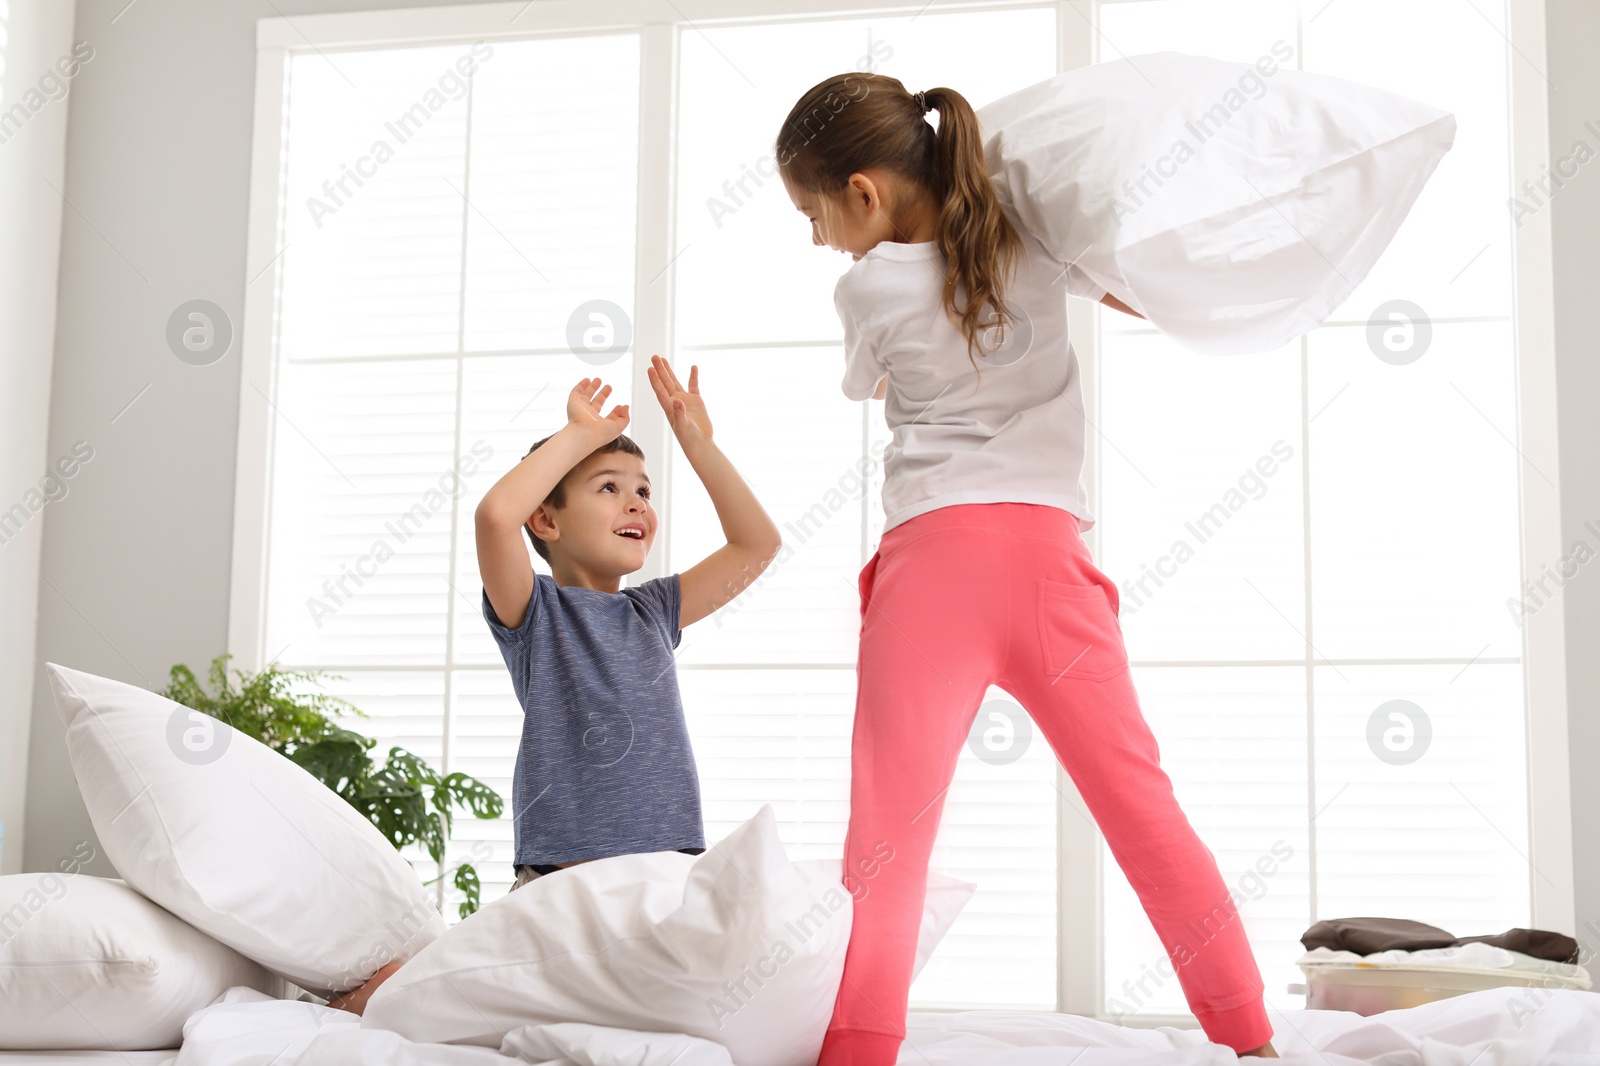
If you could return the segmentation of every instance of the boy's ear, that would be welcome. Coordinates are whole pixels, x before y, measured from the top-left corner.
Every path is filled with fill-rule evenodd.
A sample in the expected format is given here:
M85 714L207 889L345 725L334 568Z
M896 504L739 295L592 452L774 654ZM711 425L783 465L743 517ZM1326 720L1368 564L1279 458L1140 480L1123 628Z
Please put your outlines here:
M525 523L539 539L548 542L558 539L559 533L553 521L545 507L541 504Z

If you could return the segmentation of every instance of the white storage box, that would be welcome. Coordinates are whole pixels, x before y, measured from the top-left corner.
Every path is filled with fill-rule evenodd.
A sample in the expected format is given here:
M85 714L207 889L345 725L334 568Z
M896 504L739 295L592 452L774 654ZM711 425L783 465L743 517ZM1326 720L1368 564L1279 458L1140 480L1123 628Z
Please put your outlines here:
M1591 987L1589 975L1581 966L1545 960L1481 943L1415 951L1392 950L1365 956L1318 947L1296 960L1306 978L1305 986L1291 986L1290 993L1307 995L1306 1009L1347 1010L1367 1017L1391 1009L1403 1009L1467 993L1496 987L1515 986L1585 990Z

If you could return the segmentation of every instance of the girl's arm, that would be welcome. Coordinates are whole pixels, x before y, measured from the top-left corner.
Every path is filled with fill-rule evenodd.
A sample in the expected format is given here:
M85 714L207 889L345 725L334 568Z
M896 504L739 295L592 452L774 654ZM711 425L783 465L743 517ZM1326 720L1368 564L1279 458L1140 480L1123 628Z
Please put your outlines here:
M1108 293L1101 298L1101 303L1127 314L1137 317L1144 318L1144 317L1127 305Z

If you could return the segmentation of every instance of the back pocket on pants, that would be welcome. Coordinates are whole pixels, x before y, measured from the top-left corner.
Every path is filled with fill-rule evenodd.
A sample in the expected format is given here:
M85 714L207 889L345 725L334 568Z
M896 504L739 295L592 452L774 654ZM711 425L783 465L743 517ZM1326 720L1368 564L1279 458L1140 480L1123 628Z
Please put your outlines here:
M875 552L871 559L865 564L858 576L858 584L859 602L861 619L864 621L871 598L872 590L879 562L880 552Z
M1064 677L1094 681L1103 681L1127 671L1128 663L1119 623L1108 593L1100 584L1081 586L1040 578L1038 582L1038 628L1045 671L1054 680Z

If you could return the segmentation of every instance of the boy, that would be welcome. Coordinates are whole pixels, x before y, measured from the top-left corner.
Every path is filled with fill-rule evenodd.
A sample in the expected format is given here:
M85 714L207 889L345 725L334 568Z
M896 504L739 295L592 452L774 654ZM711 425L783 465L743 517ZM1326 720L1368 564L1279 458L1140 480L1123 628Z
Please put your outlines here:
M500 647L525 717L513 782L514 890L536 877L592 859L654 851L705 851L698 781L680 699L673 653L685 628L733 599L766 568L781 548L780 532L716 444L693 367L686 391L665 359L653 355L648 377L687 459L705 486L721 520L728 543L688 570L619 589L620 578L643 567L659 528L642 451L622 433L629 419L626 405L601 418L601 404L612 389L586 377L568 395L568 425L534 445L520 463L489 489L474 513L485 620ZM551 575L534 574L522 534L553 571Z
M648 377L684 453L711 496L729 542L689 570L619 590L619 578L642 567L658 529L641 450L621 432L629 420L625 405L600 418L601 404L612 389L586 377L568 395L568 425L540 441L486 493L474 514L485 618L500 648L526 716L513 781L514 889L559 868L610 856L663 850L705 851L698 785L679 696L673 651L684 627L709 615L743 591L782 549L779 531L712 438L695 366L685 391L666 360L654 355ZM371 994L403 964L391 961L358 988L331 999L327 1005L361 1015ZM523 530L554 575L536 575L521 539Z

